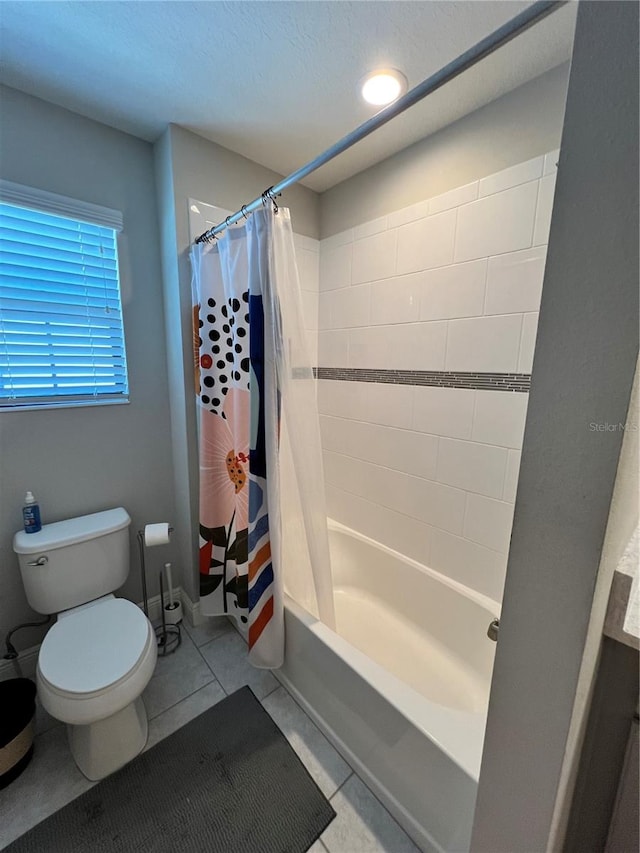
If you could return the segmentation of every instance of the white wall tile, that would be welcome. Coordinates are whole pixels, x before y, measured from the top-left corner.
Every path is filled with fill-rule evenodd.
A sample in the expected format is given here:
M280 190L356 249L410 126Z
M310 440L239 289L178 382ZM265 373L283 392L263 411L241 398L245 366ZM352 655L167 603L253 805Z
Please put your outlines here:
M348 229L337 233L320 241L320 251L329 250L341 245L345 245L353 242L353 229Z
M343 455L332 451L323 450L323 465L325 480L328 484L338 486L342 481Z
M342 327L355 327L368 326L370 322L370 285L365 285L353 286L348 289L337 291L337 299L334 305L335 317L334 322Z
M517 368L522 322L522 314L492 316L448 321L449 323L445 369L455 371L514 372Z
M431 434L457 438L470 438L471 434L475 395L476 391L465 389L440 388L425 386L413 386L413 414L411 425L414 430Z
M481 179L479 183L479 196L483 197L541 178L543 171L544 157L540 156L516 165Z
M371 307L370 316L372 325L382 325L400 323L414 322L419 319L420 307L420 292L424 273L395 277L371 284Z
M309 237L305 235L297 234L294 231L293 238L295 247L314 252L319 252L320 242L318 239Z
M358 452L361 428L370 425L366 422L359 419L340 419L340 437L342 449L338 451L357 459L364 461L368 461L365 456ZM364 417L366 413L364 403L365 398L363 395L363 408L360 417Z
M377 511L370 513L369 526L370 532L366 535L411 558L426 566L430 566L430 543L432 528L418 520L393 511L387 508L380 507Z
M452 263L455 232L456 210L452 210L425 218L398 228L398 256L397 271L399 275L442 266Z
M522 445L528 400L528 394L519 392L478 390L476 394L476 401L472 434L472 439L478 442L519 449Z
M532 244L533 230L538 186L538 182L534 181L478 200L460 207L457 212L458 217L455 246L454 259L458 262L529 248Z
M509 450L508 455L503 495L503 500L508 502L515 503L521 456L521 451L517 450Z
M484 314L495 314L520 313L538 311L542 292L546 255L546 246L541 246L490 258L488 264L486 295Z
M508 553L513 519L514 504L501 501L474 494L468 494L465 514L463 534L465 538L505 554Z
M386 230L387 228L387 215L364 223L353 228L353 239L357 240L377 234Z
M367 499L382 506L386 506L396 511L407 503L405 494L408 478L405 474L349 457L325 451L325 475L330 483L346 491Z
M345 381L327 380L318 380L318 405L320 413L342 418L349 418L361 420L365 420L366 396L367 391L366 383Z
M334 519L355 529L359 529L347 520L345 510L348 510L348 501L351 496L346 493L334 485L327 483L326 474L324 479L326 507L328 517Z
M358 496L349 493L332 486L327 486L327 505L329 516L377 541L428 566L430 562L430 544L431 528L421 522Z
M531 373L533 364L533 360L537 333L538 317L538 312L524 314L518 363L518 372L523 373Z
M330 331L320 331L318 335L318 357L319 365L325 367L340 367L348 364L349 354L348 355L349 332L344 330Z
M304 290L301 293L303 317L305 329L310 330L317 330L318 326L318 293Z
M406 493L410 478L404 473L362 462L362 469L366 472L363 478L364 487L360 493L361 496L374 501L395 511L405 514L408 501Z
M319 288L322 292L350 286L351 281L352 251L352 243L329 248L323 247L320 254Z
M331 329L331 324L332 306L334 295L337 291L332 290L328 291L320 292L318 296L318 329L325 331Z
M556 172L546 176L540 181L540 185L535 220L534 236L533 240L535 246L548 243L556 178Z
M304 291L317 292L319 287L319 254L317 250L313 251L303 248L296 248L296 258L301 289Z
M360 496L394 509L402 502L402 494L405 488L406 475L386 468L379 467L363 461L346 457L350 460L344 469L345 481L344 488L352 491Z
M341 523L366 535L371 535L366 532L369 528L368 510L377 507L377 505L364 502L361 498L329 484L326 489L327 512L330 517ZM388 510L384 509L382 514L386 514Z
M395 385L371 383L353 383L365 386L364 407L364 420L374 423L405 429L409 429L411 425L412 413L412 386L404 385Z
M366 327L349 330L349 366L357 368L386 368L389 348L389 343L385 327Z
M306 338L309 358L312 366L318 366L318 332L315 330L306 330Z
M369 237L355 241L353 245L352 274L352 284L368 282L391 277L396 273L396 248L397 234L396 230L391 230Z
M399 496L399 503L397 508L406 514L432 526L458 534L462 533L463 526L465 499L465 493L461 490L427 480L414 477L407 477L405 489Z
M350 330L349 359L349 366L359 368L410 369L443 370L447 331L445 322L402 324L391 326L376 326Z
M502 498L507 457L507 452L504 448L446 438L440 438L438 454L437 471L438 481L458 488L496 498Z
M421 274L423 281L420 300L420 320L431 320L477 316L482 315L484 303L485 282L487 266L487 260L480 260L467 263L453 265L426 271Z
M544 265L546 234L551 205L549 177L555 180L557 151L328 238L320 243L322 274L320 301L314 302L313 264L317 282L318 256L311 243L296 242L303 296L305 324L319 326L320 365L374 368L511 372L530 373ZM325 463L328 510L337 520L492 597L501 598L518 476L527 394L322 380L317 383Z
M342 430L343 435L348 432L347 451L350 455L372 463L424 478L435 479L438 442L437 437L408 430L402 430L370 423L353 422L347 430ZM335 441L335 434L329 434L329 441Z
M369 284L320 293L320 329L340 329L367 326L369 325L369 307L370 297Z
M330 452L324 452L325 476L328 483L385 507L423 522L440 528L458 533L462 532L465 502L465 492L438 483L409 476L403 473Z
M356 423L345 419L324 415L319 415L322 449L328 451L351 455L348 448L348 442L346 432L348 425Z
M385 364L388 369L427 370L440 370L444 369L447 334L447 322L426 322L422 323L403 324L392 326L376 327L384 332L388 348Z
M334 410L334 396L332 390L332 386L339 384L330 380L319 379L317 382L317 397L318 411L320 415L325 414L333 415L340 414Z
M501 601L506 571L507 556L491 550L470 541L439 530L433 530L431 537L431 564L433 568L497 601Z
M388 228L394 228L427 216L429 212L429 200L427 199L396 211L388 215L387 222Z
M543 174L546 175L555 173L556 171L560 153L560 149L555 149L545 155L544 162Z
M429 199L429 213L430 215L454 208L474 200L478 198L478 181L474 181Z

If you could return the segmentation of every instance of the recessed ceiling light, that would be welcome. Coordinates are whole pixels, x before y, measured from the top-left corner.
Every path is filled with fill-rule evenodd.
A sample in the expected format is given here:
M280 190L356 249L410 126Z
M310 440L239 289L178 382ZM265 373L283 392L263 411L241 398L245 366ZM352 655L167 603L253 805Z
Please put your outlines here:
M378 106L390 104L407 91L408 86L407 77L396 69L383 69L372 72L364 77L361 82L361 92L364 99L369 103Z

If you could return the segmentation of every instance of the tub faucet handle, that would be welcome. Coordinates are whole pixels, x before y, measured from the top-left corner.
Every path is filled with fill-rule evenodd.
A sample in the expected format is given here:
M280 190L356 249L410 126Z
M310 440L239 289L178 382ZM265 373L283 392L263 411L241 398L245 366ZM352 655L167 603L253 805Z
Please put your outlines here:
M498 638L499 629L500 623L500 619L494 619L490 624L487 630L487 635L490 640L497 642Z

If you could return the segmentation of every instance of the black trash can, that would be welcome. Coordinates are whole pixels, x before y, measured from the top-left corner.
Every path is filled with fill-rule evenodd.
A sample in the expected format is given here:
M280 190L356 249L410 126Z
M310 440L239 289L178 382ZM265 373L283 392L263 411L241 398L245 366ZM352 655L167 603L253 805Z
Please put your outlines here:
M5 787L21 774L31 760L33 749L36 685L27 678L16 678L0 682L0 789Z

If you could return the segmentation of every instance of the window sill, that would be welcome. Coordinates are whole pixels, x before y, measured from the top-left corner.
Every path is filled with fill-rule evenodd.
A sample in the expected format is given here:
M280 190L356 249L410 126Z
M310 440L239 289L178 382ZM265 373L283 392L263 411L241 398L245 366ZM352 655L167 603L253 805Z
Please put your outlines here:
M36 403L14 404L9 406L0 404L0 413L34 411L70 408L76 408L93 407L130 404L130 399L124 399L81 400L40 402Z

